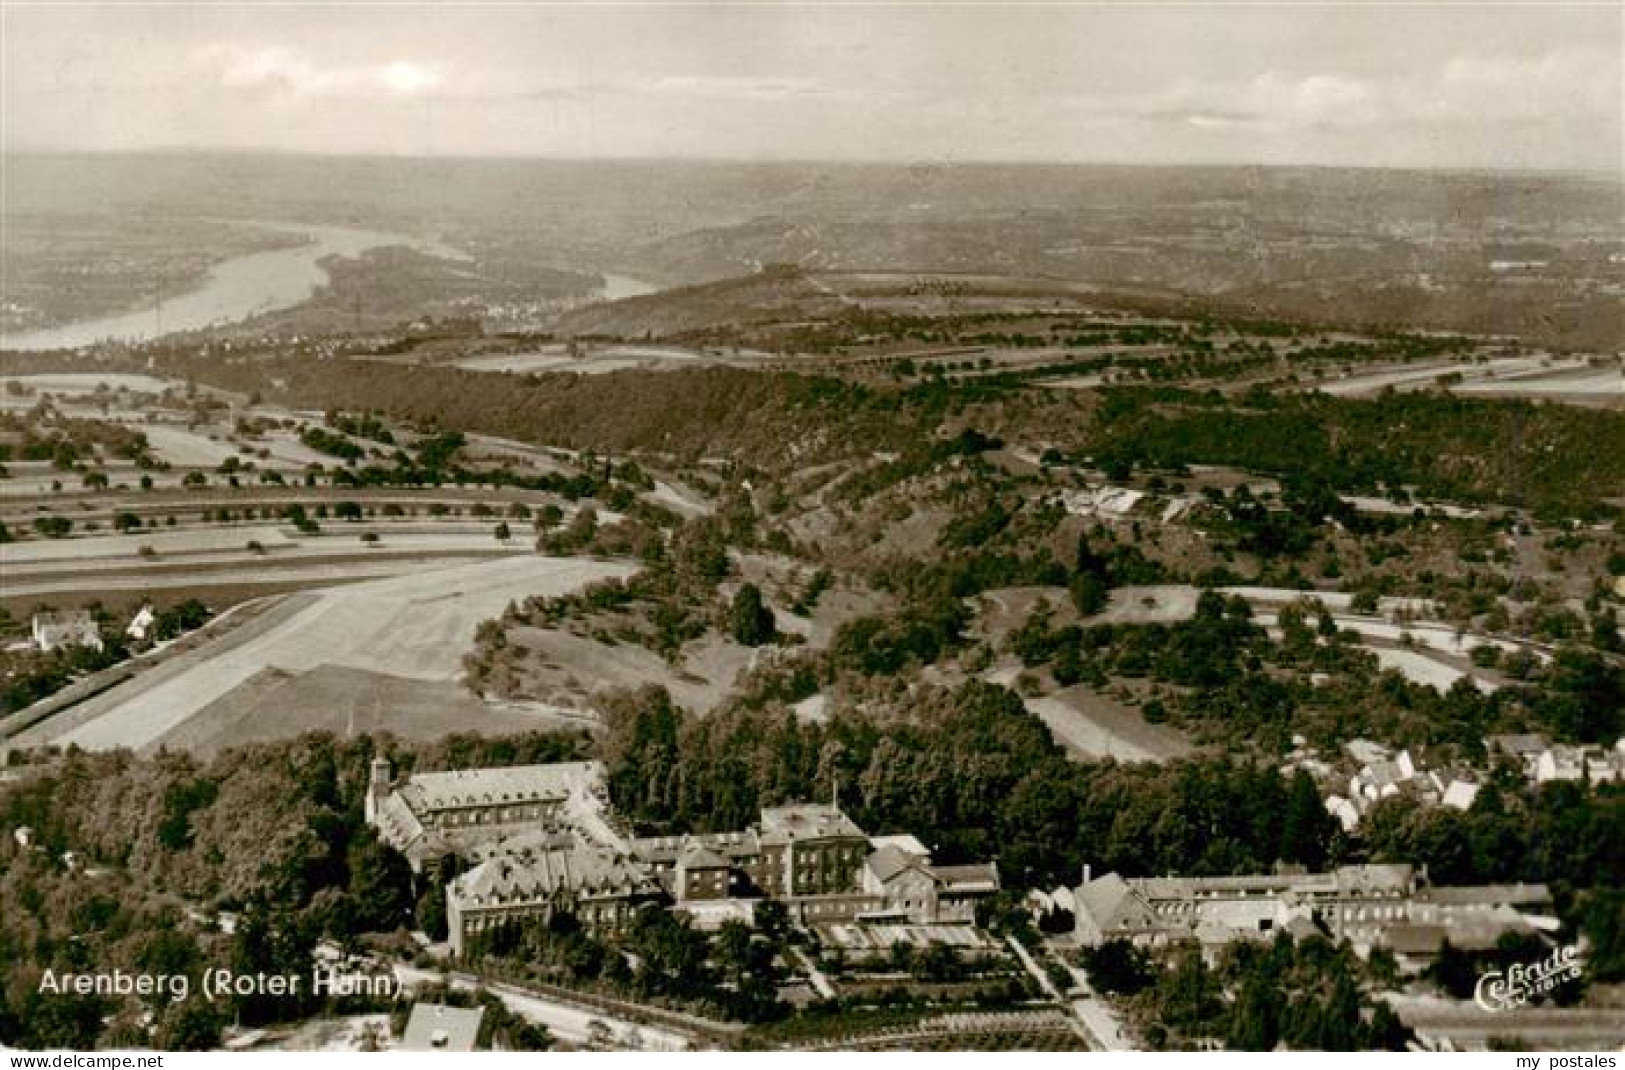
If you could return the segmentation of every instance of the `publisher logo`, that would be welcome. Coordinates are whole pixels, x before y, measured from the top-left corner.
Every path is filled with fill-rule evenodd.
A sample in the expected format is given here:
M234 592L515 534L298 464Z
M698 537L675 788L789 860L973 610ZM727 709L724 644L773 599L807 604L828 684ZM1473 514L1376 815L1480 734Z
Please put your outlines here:
M1535 997L1550 992L1563 983L1581 977L1582 970L1577 946L1569 945L1554 950L1550 956L1537 962L1513 964L1504 971L1489 971L1480 976L1473 996L1479 1006L1490 1012L1506 1011L1526 1005Z

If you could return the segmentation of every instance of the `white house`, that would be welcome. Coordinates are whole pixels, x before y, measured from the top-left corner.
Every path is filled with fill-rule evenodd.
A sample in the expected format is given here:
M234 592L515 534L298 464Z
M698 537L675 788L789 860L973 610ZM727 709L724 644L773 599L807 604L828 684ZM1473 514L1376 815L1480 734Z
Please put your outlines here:
M126 628L126 635L138 641L146 638L156 621L156 617L150 605L144 605L135 615Z
M1345 832L1351 832L1358 826L1360 819L1360 812L1348 798L1336 794L1326 797L1325 806L1330 814L1338 819Z
M1463 811L1470 809L1480 789L1478 784L1470 780L1464 779L1454 779L1449 782L1441 797L1441 804L1450 807Z
M1557 744L1546 749L1535 762L1534 779L1541 783L1587 779L1593 783L1620 779L1625 772L1617 758L1599 747L1580 747Z

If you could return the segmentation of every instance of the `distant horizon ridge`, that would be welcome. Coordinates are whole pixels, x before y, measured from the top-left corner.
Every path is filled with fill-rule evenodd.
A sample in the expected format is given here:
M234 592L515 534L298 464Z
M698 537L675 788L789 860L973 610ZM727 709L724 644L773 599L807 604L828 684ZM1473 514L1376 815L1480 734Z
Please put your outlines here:
M34 147L0 150L0 164L9 158L82 157L115 158L187 157L214 158L268 157L315 161L326 160L353 162L489 163L579 165L661 165L738 167L925 168L944 171L1004 168L1152 170L1375 172L1402 174L1571 177L1606 180L1625 185L1625 170L1608 171L1566 168L1363 164L1242 160L1224 161L1135 161L1010 158L943 159L939 158L783 157L600 155L552 155L534 154L327 152L269 147L161 147L109 149L57 147Z

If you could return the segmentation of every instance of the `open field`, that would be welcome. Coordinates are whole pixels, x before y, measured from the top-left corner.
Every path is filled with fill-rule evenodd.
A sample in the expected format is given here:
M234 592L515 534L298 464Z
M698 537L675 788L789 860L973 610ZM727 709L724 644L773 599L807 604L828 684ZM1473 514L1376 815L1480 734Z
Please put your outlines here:
M550 503L559 504L567 516L573 516L576 506L545 493L512 488L466 487L423 488L271 485L247 485L233 488L215 483L205 488L180 488L176 474L161 473L152 492L116 487L99 493L77 487L66 487L59 493L34 491L8 494L4 490L21 482L16 479L0 482L0 509L8 521L29 519L37 513L58 512L74 520L107 519L116 511L127 510L146 516L190 516L207 509L282 509L297 504L314 513L318 507L348 501L378 510L393 504L401 507L403 517L423 513L423 518L452 524L475 518L469 508L477 503L505 510L517 502L531 506ZM599 507L598 514L602 521L619 514ZM437 517L427 511L438 505L448 510ZM391 520L386 515L367 519Z
M201 641L194 637L186 637L153 658L137 680L131 680L73 705L16 735L11 741L21 746L39 746L92 722L136 697L194 673L242 647L253 643L310 607L317 597L309 592L295 592L285 597L270 596L249 606L235 608L234 612L248 618L238 620L222 634L212 635Z
M1112 589L1107 607L1102 612L1084 620L1079 617L1065 588L1032 586L992 589L979 596L985 608L980 627L995 643L1010 632L1023 626L1040 603L1046 603L1053 613L1056 627L1072 623L1084 623L1089 625L1175 623L1189 619L1194 615L1199 592L1193 586L1177 584L1128 586Z
M1318 382L1313 388L1336 397L1370 397L1388 388L1403 391L1443 387L1457 394L1482 397L1548 399L1580 403L1625 405L1625 371L1617 361L1596 363L1583 359L1523 356L1494 358L1483 362L1437 361L1408 365L1366 368L1345 377Z
M309 586L399 574L430 565L476 562L487 558L532 553L528 539L499 542L483 529L445 532L394 531L380 524L365 529L380 536L376 543L364 543L353 533L293 538L279 528L208 529L5 545L0 564L5 572L0 598L105 590L185 589L227 585L261 586L297 582ZM260 542L262 551L247 549L248 541ZM141 555L140 546L153 546L153 555Z
M635 367L656 368L707 360L706 355L690 350L673 347L618 345L591 348L577 356L571 356L563 345L548 345L524 353L492 354L469 357L454 361L455 366L469 370L520 373L567 372L578 374L598 374Z
M1313 387L1319 392L1338 397L1357 397L1373 395L1389 387L1396 389L1419 385L1430 385L1439 377L1468 366L1449 361L1437 361L1422 364L1366 369L1345 378L1322 381Z
M1070 753L1089 758L1114 758L1124 761L1158 761L1183 756L1192 752L1193 747L1178 731L1146 722L1139 711L1081 685L1058 692L1051 696L1026 699L1027 707L1044 721L1056 738Z
M1371 650L1383 668L1396 670L1413 683L1431 686L1443 693L1464 677L1474 686L1487 693L1496 690L1498 685L1439 659L1417 651L1374 645Z
M457 683L416 680L325 663L299 676L274 668L263 669L150 744L207 756L234 745L290 737L308 731L323 730L342 735L386 731L405 738L434 739L452 731L497 734L583 725L585 721L485 703Z
M540 472L566 473L572 470L561 462L555 451L497 436L469 433L465 453L475 457L509 461L519 461Z
M1102 613L1091 619L1091 623L1108 624L1134 624L1173 623L1191 618L1195 612L1198 593L1195 588L1182 585L1147 585L1143 586L1127 586L1111 590L1107 607Z
M145 434L155 456L170 464L181 467L216 467L228 457L238 454L238 448L233 444L189 429L163 424L142 424L136 425Z
M182 529L159 534L95 537L85 539L6 544L21 551L72 549L82 544L104 541L109 544L72 553L0 555L0 565L8 566L12 577L101 568L127 568L151 560L153 568L232 562L263 565L291 558L323 559L356 555L377 556L384 552L434 554L493 551L522 552L530 548L522 537L499 543L484 524L464 524L461 531L447 524L442 530L423 530L423 525L384 522L341 527L313 536L293 536L284 529L262 527ZM379 535L379 541L369 546L358 538L363 533ZM260 541L263 552L246 550L246 541ZM162 545L157 541L164 535L172 535L175 545ZM153 555L141 554L140 546L153 545Z
M1508 653L1525 650L1543 660L1551 656L1539 646L1463 631L1442 622L1419 619L1404 623L1351 612L1351 594L1246 586L1219 589L1221 594L1242 596L1254 607L1254 623L1278 633L1280 608L1308 599L1318 601L1330 612L1339 629L1354 631L1383 667L1396 669L1413 682L1446 690L1464 676L1482 691L1492 691L1501 685L1495 674L1473 667L1468 658L1474 647L1488 644ZM1155 750L1154 737L1111 739L1124 725L1145 724L1131 708L1122 708L1130 720L1114 719L1095 695L1082 719L1051 699L1029 700L1029 705L1068 746L1082 753L1105 754L1120 746L1123 757L1148 744ZM1081 623L1090 624L1171 624L1192 619L1200 591L1188 585L1168 584L1124 587L1113 590L1107 609ZM1021 626L1042 598L1053 608L1057 627L1077 619L1064 589L1031 587L998 589L982 595L986 607L980 626L994 640ZM1425 599L1383 598L1378 601L1378 613L1426 615L1435 611Z
M395 576L424 567L441 567L478 563L484 556L456 555L426 559L421 554L361 560L304 564L282 562L245 572L241 567L194 568L177 571L98 576L82 573L53 579L13 584L9 583L0 592L7 598L77 593L108 592L190 591L231 586L259 588L289 585L308 587Z
M25 575L27 565L68 562L85 566L127 558L137 561L142 546L150 546L154 553L165 556L240 551L248 540L258 541L268 550L297 545L281 526L253 525L226 529L212 528L170 531L146 531L138 533L88 536L79 538L17 542L0 545L0 566L13 581Z
M565 707L583 707L594 692L611 687L635 688L649 684L664 686L678 705L702 712L717 706L751 656L750 650L712 637L691 645L683 669L675 668L649 649L627 643L607 644L559 630L521 627L510 630L508 643L527 652L522 693L535 696L548 703Z
M56 469L46 462L17 461L8 465L10 476L0 480L0 501L8 499L37 499L54 507L65 501L79 500L75 496L89 493L83 488L79 474ZM113 460L99 466L113 485L124 484L128 487L136 486L143 472L132 462ZM182 473L151 473L156 485L166 483L179 488ZM62 491L52 490L53 483L62 485Z
M0 398L6 399L4 403L7 408L20 401L27 407L40 395L47 394L65 398L91 396L97 392L98 387L104 386L110 391L127 391L131 393L159 394L172 387L183 388L185 384L179 381L141 374L108 372L87 372L83 373L58 373L0 376ZM9 394L7 387L13 383L33 391L36 398L21 398Z
M558 595L600 578L626 575L631 569L621 564L574 559L548 559L529 555L500 561L421 569L413 574L318 591L297 597L233 635L227 651L211 644L169 665L161 681L143 675L93 700L94 710L73 712L74 728L47 721L32 731L45 739L95 749L149 746L240 685L269 668L295 676L327 664L412 680L439 683L455 682L477 623L498 614L510 600L528 594Z
M1193 753L1194 747L1179 730L1148 723L1137 709L1081 684L1042 697L1022 696L1025 707L1046 724L1056 740L1072 757L1085 759L1112 758L1122 761L1162 761ZM1018 661L983 673L983 680L1013 689L1022 670ZM925 678L951 687L961 681L957 674L929 670Z
M1405 503L1395 502L1383 498L1365 495L1344 495L1341 499L1361 512L1386 515L1411 516L1418 507L1429 513L1436 512L1453 519L1470 519L1482 515L1481 509L1438 503L1415 502Z
M252 458L259 468L285 471L302 469L312 463L331 464L334 459L304 445L292 431L283 429L268 430L255 437L235 436L227 429L219 426L195 428L174 424L123 419L118 421L146 435L155 457L177 467L214 468L231 456L240 456L264 450L269 456Z
M1591 368L1567 368L1544 374L1465 382L1454 389L1456 393L1479 396L1516 397L1565 399L1594 397L1600 400L1625 401L1625 376L1620 369L1602 370Z
M669 509L683 516L697 516L708 515L713 512L713 506L701 496L687 487L662 481L656 481L654 490L645 495L646 500Z
M1239 595L1245 599L1257 610L1264 607L1278 607L1310 600L1318 602L1334 614L1350 612L1354 595L1343 592L1243 585L1219 588L1219 593L1226 595ZM1377 600L1378 614L1409 613L1415 615L1424 615L1433 611L1432 604L1424 599L1392 597L1383 596Z

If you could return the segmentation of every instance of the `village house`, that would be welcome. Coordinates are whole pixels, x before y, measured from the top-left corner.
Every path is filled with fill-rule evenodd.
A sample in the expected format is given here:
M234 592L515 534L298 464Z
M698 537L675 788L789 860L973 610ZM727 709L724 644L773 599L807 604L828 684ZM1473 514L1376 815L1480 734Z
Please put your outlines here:
M1586 781L1593 783L1625 779L1625 763L1620 760L1621 750L1618 746L1611 752L1601 747L1554 745L1549 747L1536 759L1533 779L1540 784L1558 781Z
M1330 814L1338 820L1345 833L1351 833L1357 828L1362 815L1360 810L1349 798L1334 794L1327 797L1324 801L1325 807Z
M1490 736L1486 741L1491 757L1511 760L1520 768L1527 780L1539 784L1561 781L1584 781L1594 784L1608 781L1625 780L1625 736L1612 747L1553 744L1543 735L1535 734Z
M133 617L125 630L127 636L138 641L144 640L148 635L156 622L156 615L150 605L143 605Z
M1510 760L1522 770L1528 779L1533 779L1536 762L1549 745L1545 737L1538 734L1503 734L1486 737L1486 748L1492 761L1499 759Z
M103 650L104 644L97 625L88 611L73 611L37 613L31 619L31 640L40 653L49 653L55 650L76 646L85 647L98 651Z

